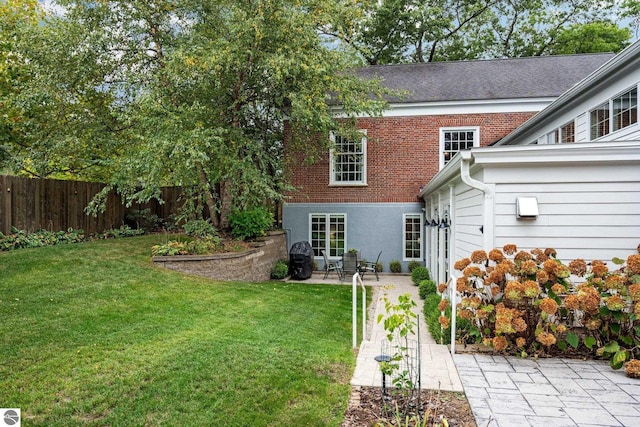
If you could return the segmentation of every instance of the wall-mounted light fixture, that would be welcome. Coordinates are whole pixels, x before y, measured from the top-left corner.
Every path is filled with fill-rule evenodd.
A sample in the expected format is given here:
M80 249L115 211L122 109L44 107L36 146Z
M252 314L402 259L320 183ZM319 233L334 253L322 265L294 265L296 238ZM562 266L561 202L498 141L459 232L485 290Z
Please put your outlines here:
M443 229L445 228L449 228L450 226L450 224L448 216L448 211L449 210L445 209L442 220L441 221L439 225L439 228Z
M530 196L518 196L516 199L516 212L517 218L528 219L535 219L538 217L539 213L537 198Z
M438 211L436 208L434 211L434 216L430 221L429 219L425 217L425 226L435 227L438 226L439 219L438 218Z

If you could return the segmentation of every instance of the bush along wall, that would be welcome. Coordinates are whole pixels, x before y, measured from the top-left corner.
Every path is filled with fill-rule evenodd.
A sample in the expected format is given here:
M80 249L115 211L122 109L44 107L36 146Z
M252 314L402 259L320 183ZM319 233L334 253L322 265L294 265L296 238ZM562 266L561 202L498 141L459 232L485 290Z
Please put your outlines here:
M640 377L640 253L632 254L626 260L615 259L609 264L596 259L588 263L583 259L576 259L565 265L558 259L555 249L518 251L516 245L506 245L502 250L494 249L487 253L481 250L473 252L470 258L459 259L454 266L460 276L454 284L461 301L457 306L457 317L466 328L461 338L467 343L474 342L491 346L495 352L515 354L525 357L531 355L589 356L608 359L612 368L619 369L624 365L629 376ZM450 323L450 315L440 316L440 322L445 329ZM439 308L444 311L451 306L446 299ZM440 285L439 291L448 294L446 285Z

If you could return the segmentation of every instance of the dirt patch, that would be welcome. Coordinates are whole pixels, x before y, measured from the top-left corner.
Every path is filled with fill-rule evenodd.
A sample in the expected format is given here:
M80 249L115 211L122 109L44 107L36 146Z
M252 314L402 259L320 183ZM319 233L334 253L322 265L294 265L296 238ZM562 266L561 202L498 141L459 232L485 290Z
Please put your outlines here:
M341 427L354 427L393 426L400 425L404 427L417 425L406 423L404 417L399 424L393 414L388 414L383 405L382 388L353 386L350 401ZM474 417L464 393L432 390L422 390L420 398L423 406L423 412L428 412L429 416L428 423L419 425L432 426L443 425L443 417L451 427L477 427Z

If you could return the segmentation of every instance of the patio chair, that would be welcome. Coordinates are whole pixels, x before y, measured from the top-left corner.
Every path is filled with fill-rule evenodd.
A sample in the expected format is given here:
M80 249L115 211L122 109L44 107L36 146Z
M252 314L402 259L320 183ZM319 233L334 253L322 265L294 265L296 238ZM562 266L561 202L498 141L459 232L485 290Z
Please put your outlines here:
M342 270L343 279L346 277L350 277L357 272L359 272L359 268L358 257L357 253L347 252L348 253L343 253L342 258L341 270Z
M382 251L380 251L375 262L367 262L361 263L360 267L360 271L363 279L365 274L367 272L373 272L375 275L377 280L379 281L378 269L377 267Z
M323 249L321 252L323 256L324 260L324 266L325 272L324 279L326 279L331 271L335 271L337 274L340 280L342 281L342 271L340 266L337 262L333 262L329 261L328 257L325 251Z

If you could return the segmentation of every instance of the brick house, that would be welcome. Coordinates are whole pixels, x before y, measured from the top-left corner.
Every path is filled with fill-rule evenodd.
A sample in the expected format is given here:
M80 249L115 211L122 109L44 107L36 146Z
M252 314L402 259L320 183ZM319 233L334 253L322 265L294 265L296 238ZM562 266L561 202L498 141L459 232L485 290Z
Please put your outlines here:
M289 234L289 245L298 241L310 241L317 261L322 265L321 249L336 260L345 251L355 247L361 252L361 256L371 261L382 251L380 260L387 272L391 260L401 261L404 271L410 261L424 262L428 257L425 221L425 201L419 194L438 172L444 168L458 151L492 145L514 130L612 57L611 53L509 59L374 66L358 70L363 78L381 77L387 87L408 92L402 99L389 99L390 107L382 117L359 117L356 124L362 133L361 141L351 141L334 134L329 136L334 142L334 150L323 154L320 161L313 165L294 162L289 171L294 188L283 207L283 227Z

